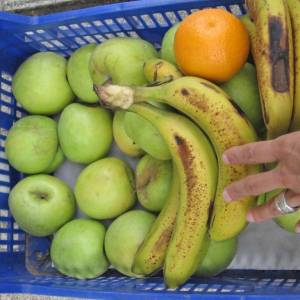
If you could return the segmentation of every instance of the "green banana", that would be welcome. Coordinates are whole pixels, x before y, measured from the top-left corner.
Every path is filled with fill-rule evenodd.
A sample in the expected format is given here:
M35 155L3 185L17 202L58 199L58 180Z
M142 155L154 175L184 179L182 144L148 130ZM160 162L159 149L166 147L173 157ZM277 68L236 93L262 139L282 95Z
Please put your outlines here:
M264 120L267 130L267 137L270 139L275 138L287 132L289 128L291 117L292 117L294 76L293 67L293 50L291 28L289 13L284 0L246 0L247 7L255 28L251 25L246 27L250 29L251 47L252 53L256 66L262 108Z
M292 32L294 45L294 102L293 113L291 122L290 127L290 131L300 130L300 0L287 0L286 2L288 6L291 19L292 28Z
M163 265L167 249L173 230L175 223L179 200L180 189L179 188L179 180L175 166L173 166L172 179L172 185L168 197L164 206L162 210L152 226L150 231L146 237L144 241L138 250L135 259L133 266L133 271L135 274L148 275L153 273L160 269Z
M165 60L157 58L151 58L145 62L143 67L144 75L148 82L154 85L155 84L171 81L178 78L182 77L182 73L178 70L176 66L169 62Z
M168 287L176 287L184 283L195 271L198 265L204 257L207 249L206 244L207 233L216 186L217 178L217 164L215 156L209 141L199 128L192 121L181 115L161 110L148 104L135 104L130 107L130 110L140 115L152 123L160 132L169 148L178 176L180 193L179 202L175 226L167 251L164 266L164 276L165 282Z
M219 170L218 183L209 233L211 239L218 241L229 239L239 234L247 224L246 215L249 209L255 205L256 201L255 197L250 196L227 204L223 199L222 194L224 189L227 185L248 175L259 171L259 167L251 165L226 165L222 159L222 155L225 150L231 147L255 141L257 139L255 131L250 123L225 93L224 91L209 81L195 77L182 77L171 82L155 87L123 87L112 85L108 85L104 87L94 87L104 105L113 106L117 106L127 109L134 102L143 102L149 99L160 101L174 107L188 116L192 119L200 126L210 139L215 149L218 159Z

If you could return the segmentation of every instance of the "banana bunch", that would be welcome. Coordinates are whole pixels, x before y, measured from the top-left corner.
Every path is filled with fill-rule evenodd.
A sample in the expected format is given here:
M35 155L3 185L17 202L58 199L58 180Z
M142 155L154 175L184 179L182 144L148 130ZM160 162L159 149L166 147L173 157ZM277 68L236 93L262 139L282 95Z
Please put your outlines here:
M297 59L297 53L299 52L300 42L299 34L300 28L300 1L296 0L246 0L246 4L248 8L248 15L241 18L248 30L251 41L251 51L256 65L262 111L264 120L267 130L267 138L272 139L286 133L290 130L295 130L300 129L300 86L299 63ZM294 64L294 53L296 59Z
M293 113L291 122L290 127L290 131L300 130L300 57L299 59L298 54L300 55L300 0L287 0L287 5L289 9L290 19L291 17L292 33L292 38L294 45L294 84L294 92L293 96L294 102Z
M165 206L136 255L133 271L139 274L149 275L163 268L166 285L170 287L176 287L184 283L194 272L206 253L209 240L222 241L236 236L246 227L246 212L255 205L256 197L246 197L240 201L226 203L222 197L222 193L225 187L232 182L259 171L259 166L231 165L224 164L221 157L223 152L230 147L256 141L257 137L255 131L249 121L223 90L209 81L195 77L183 76L172 81L154 87L128 87L112 85L94 86L102 104L109 107L117 107L133 111L149 121L156 127L169 147L174 166L173 187ZM149 101L164 103L176 109L173 113L159 109L145 103ZM202 130L209 139L211 146L203 134ZM191 121L182 115L189 117Z

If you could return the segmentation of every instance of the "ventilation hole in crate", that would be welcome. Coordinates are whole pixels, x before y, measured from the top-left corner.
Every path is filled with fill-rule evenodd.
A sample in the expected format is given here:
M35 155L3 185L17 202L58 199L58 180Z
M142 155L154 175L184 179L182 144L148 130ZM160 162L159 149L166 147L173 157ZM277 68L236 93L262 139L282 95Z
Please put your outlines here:
M17 109L16 114L17 119L19 119L23 117L24 116L26 115L22 112L18 110Z
M106 38L99 34L95 34L97 35L94 35L94 38L101 43L105 41L106 39Z
M74 41L81 46L87 44L86 40L85 42L81 37L75 37Z
M218 6L216 7L222 9L226 10L228 9L224 6Z
M155 13L152 15L153 17L161 27L167 27L169 25L167 21L161 13Z
M42 41L41 44L48 49L53 50L54 46L54 44L53 46L50 42L46 41Z
M1 77L5 80L11 82L12 81L12 77L9 73L2 71L1 73Z
M282 285L282 287L285 287L290 288L294 286L296 284L292 282L287 282Z
M11 114L11 108L7 106L2 104L1 107L1 111L7 114Z
M9 171L9 165L5 163L1 163L0 161L0 170Z
M4 174L0 174L0 180L1 182L10 183L10 178L9 176ZM4 152L0 152L1 153L2 153L4 154L2 158L6 158L5 154L4 153ZM0 215L1 217L1 213Z
M198 292L203 292L208 286L208 284L197 284L193 289L193 291Z
M88 28L92 27L92 24L88 22L84 22L80 23L81 26L85 28Z
M20 229L18 224L15 222L13 224L13 229L15 230L19 230Z
M7 92L10 93L11 93L11 85L7 84L3 82L1 82L1 86L0 86L2 90Z
M188 12L184 10L180 10L179 12L178 10L178 15L180 16L181 20L182 20L188 16L190 14Z
M116 22L125 30L131 30L132 28L130 24L129 24L125 18L121 17L117 18L116 17Z
M128 32L129 36L137 38L140 36L136 33L138 32L132 31L130 31Z
M93 20L93 24L98 28L96 28L97 32L100 31L102 33L106 33L110 31L107 27L102 21L98 20L94 21Z
M13 252L23 252L24 250L24 245L13 245Z
M8 217L8 210L4 209L0 209L0 217Z
M165 285L163 284L158 284L157 286L152 289L155 291L161 291L165 290Z
M165 15L169 21L173 24L177 23L178 22L180 21L178 19L174 12L169 12L171 11L167 12L166 11Z
M6 137L8 133L8 130L4 128L0 128L0 136ZM1 147L1 143L0 145Z
M232 292L235 287L234 285L225 285L224 287L223 285L221 290L223 293L227 293Z
M61 48L66 48L66 47L61 41L57 40L52 40L51 43L53 43L56 47Z
M4 245L0 244L0 252L8 252L8 245Z
M13 240L16 241L21 241L25 240L25 234L23 233L14 233L13 236Z
M9 194L10 190L11 189L7 186L0 186L0 193L4 193Z
M107 37L105 38L110 39L116 37L116 35L112 33L108 33L104 35Z
M213 288L208 288L206 291L206 292L211 293L215 293L219 290L216 288L211 287Z
M155 24L150 15L141 15L141 18L144 22L148 28L156 28L156 24Z
M108 19L104 20L104 23L113 31L119 31L121 30L119 26L114 22L115 21L111 19Z
M190 12L193 13L199 11L199 9L197 8L193 8L195 9L191 9Z
M0 147L4 148L5 146L5 140L1 140L0 138ZM0 130L1 130L1 129L0 128Z
M72 37L72 36L76 35L73 30L71 30L68 26L64 25L63 26L59 26L58 29L59 30L58 33L59 34L62 36Z
M5 151L1 151L0 149L0 159L5 159L6 160L7 159L5 153ZM3 176L7 176L5 175L0 174L0 181L4 182L6 182L1 179L5 179L1 177Z
M9 224L8 223L7 221L0 221L0 229L7 229Z
M6 233L0 233L0 240L3 241L7 241L8 239L8 234Z
M2 93L0 95L0 99L4 102L8 103L12 103L12 97Z
M83 38L89 43L97 43L97 41L91 36L84 36Z
M186 284L180 288L180 291L184 292L188 292L188 291L192 290L195 285L193 284L188 283Z
M222 288L220 291L222 293L227 293L231 292L231 289Z
M137 16L132 16L131 18L133 25L136 29L143 29L145 28L143 24Z
M117 32L116 35L120 37L126 37L127 35L123 32Z
M237 5L230 5L229 7L231 12L237 16L241 16L243 14L239 5L235 4Z

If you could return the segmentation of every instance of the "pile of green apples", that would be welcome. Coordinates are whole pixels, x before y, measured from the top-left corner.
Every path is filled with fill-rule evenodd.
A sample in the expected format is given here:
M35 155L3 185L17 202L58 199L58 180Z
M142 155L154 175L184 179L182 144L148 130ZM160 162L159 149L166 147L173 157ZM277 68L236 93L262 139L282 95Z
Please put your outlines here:
M68 60L54 52L42 52L34 54L22 63L13 77L13 93L16 99L29 114L16 122L9 131L6 142L6 156L11 166L25 175L23 179L14 186L9 196L9 206L11 213L22 230L33 236L41 237L53 235L50 253L55 268L61 273L75 278L84 279L94 278L103 274L110 265L123 274L139 278L132 270L135 254L150 230L157 215L163 207L171 186L172 166L168 149L158 131L147 121L135 113L123 111L109 111L98 105L98 98L92 87L110 82L121 85L137 86L157 83L158 75L165 79L163 73L155 69L158 65L166 65L177 76L182 76L177 68L173 48L174 37L178 23L164 35L160 53L147 41L137 38L112 38L99 45L89 44L75 51ZM263 126L254 65L247 63L242 70L222 87L245 113L259 131ZM196 274L200 276L213 276L226 269L236 253L237 240L233 239L223 242L211 242L205 258ZM59 178L53 175L62 165L66 159L84 166L76 181L74 190ZM113 143L122 151L124 158L112 156L110 151ZM134 158L137 163L134 171L127 161L127 157ZM75 213L79 210L84 214L85 218L77 218ZM109 220L109 225L104 226L101 222ZM161 109L171 109L162 105Z

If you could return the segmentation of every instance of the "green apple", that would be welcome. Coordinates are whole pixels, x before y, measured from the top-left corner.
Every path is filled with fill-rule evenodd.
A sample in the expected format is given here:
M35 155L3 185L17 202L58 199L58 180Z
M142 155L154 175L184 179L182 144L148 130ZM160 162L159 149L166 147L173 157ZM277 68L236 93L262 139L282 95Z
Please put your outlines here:
M300 220L300 210L297 210L296 212L284 215L274 218L274 220L276 223L278 225L283 229L291 233L296 233L295 230L295 228L297 224ZM274 199L274 197L275 197L283 191L282 189L276 189L272 191L266 193L266 202L267 202Z
M103 274L108 268L109 264L104 253L104 249L105 227L100 223L98 221L86 219L76 219L64 225L54 236L50 250L51 259L56 269L63 274L72 277L79 279L89 279L97 277Z
M114 139L119 149L125 154L132 157L137 157L142 155L143 151L127 134L124 127L124 119L126 111L120 110L115 112L113 120L113 133Z
M124 127L126 132L128 136L134 140L136 144L144 150L144 151L157 159L163 160L167 160L171 159L171 155L167 146L164 140L157 129L146 119L133 112L126 112L124 120Z
M24 173L32 174L44 172L54 160L58 147L57 126L55 121L48 117L44 116L27 116L17 121L9 131L7 136L5 150L7 158L10 164L17 170Z
M137 197L142 206L148 210L155 212L159 212L163 207L170 191L171 184L172 178L172 165L171 161L166 161L158 160L154 158L149 155L145 155L138 163L136 169L136 183Z
M246 63L241 70L237 73L228 81L220 85L222 89L226 92L245 114L248 118L256 130L260 132L264 130L264 123L261 109L260 98L257 80L256 75L256 70L254 66L250 63Z
M140 210L132 210L120 216L112 222L107 231L105 239L105 251L109 260L116 270L125 275L133 277L141 277L143 276L132 273L132 268L136 252L146 236L155 220L155 216L150 213Z
M69 59L67 65L67 74L69 83L72 89L75 94L81 101L90 103L94 103L98 102L98 97L93 89L93 83L89 71L89 64L90 58L93 52L97 45L95 44L90 44L80 48L73 53Z
M84 168L77 179L75 186L75 195L79 208L87 215L95 219L108 219L116 217L128 210L133 206L136 200L134 186L134 178L133 173L128 164L120 159L115 157L109 157L97 161Z
M175 36L177 29L180 24L181 23L176 23L166 32L163 38L161 48L161 58L175 65L176 65L176 60L174 48L174 42Z
M79 163L88 164L105 156L108 152L110 150L113 138L112 133L112 121L111 114L105 109L98 106L96 107L88 106L77 103L72 103L64 109L60 117L58 125L58 133L60 145L66 157L70 160Z
M143 73L143 65L148 59L159 56L153 45L146 41L139 38L121 37L116 37L107 40L96 47L96 48L92 54L89 67L90 73L94 83L100 85L104 84L106 80L111 80L113 84L124 85L134 85L138 86L148 83Z
M237 238L234 238L223 241L218 241L218 242L211 240L209 242L208 249L206 254L203 260L199 265L196 272L196 276L214 276L222 272L226 269L233 259L236 253L237 249Z
M62 150L60 146L59 146L53 160L49 166L47 166L49 167L42 172L48 174L55 172L60 166L61 166L64 161L64 155Z
M12 90L16 99L26 110L32 114L52 115L59 112L74 99L74 95L70 87L66 76L67 62L65 58L53 52L41 52L33 55L23 62L14 75L12 85Z
M27 177L18 182L14 187L10 193L8 202L10 211L20 228L31 235L40 237L52 234L64 224L73 218L76 210L74 196L72 191L66 183L60 179L49 175L40 174Z

